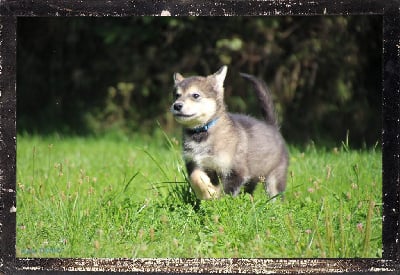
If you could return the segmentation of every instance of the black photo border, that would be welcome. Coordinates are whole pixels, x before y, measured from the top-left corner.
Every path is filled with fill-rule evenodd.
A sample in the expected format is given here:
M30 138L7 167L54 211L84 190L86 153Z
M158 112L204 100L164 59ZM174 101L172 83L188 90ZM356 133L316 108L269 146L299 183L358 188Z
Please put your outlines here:
M63 273L69 271L106 272L161 273L246 273L304 274L348 272L353 273L389 272L395 274L400 271L400 250L399 237L400 213L400 0L261 0L132 0L110 1L90 0L84 1L62 0L1 0L0 5L0 273L9 274L31 274L48 271ZM382 89L382 163L383 228L382 232L383 254L381 259L242 259L169 259L165 258L143 259L44 258L16 258L16 145L16 63L17 27L18 17L35 16L142 16L140 15L203 16L223 16L280 15L382 15L383 24Z

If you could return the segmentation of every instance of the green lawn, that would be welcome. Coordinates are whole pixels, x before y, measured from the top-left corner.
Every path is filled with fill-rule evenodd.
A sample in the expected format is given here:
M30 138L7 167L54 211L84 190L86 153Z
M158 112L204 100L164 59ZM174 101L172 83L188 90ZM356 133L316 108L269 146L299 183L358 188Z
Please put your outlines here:
M346 145L326 149L310 146L304 150L289 145L291 163L289 168L288 185L284 201L269 201L262 187L257 188L253 198L245 194L234 198L226 196L219 200L196 202L185 180L185 170L181 159L179 138L167 138L163 137L145 138L138 135L131 138L112 138L46 137L22 135L17 140L17 257L176 257L243 257L247 258L318 257L381 257L382 251L381 150L373 149L358 151L349 149Z

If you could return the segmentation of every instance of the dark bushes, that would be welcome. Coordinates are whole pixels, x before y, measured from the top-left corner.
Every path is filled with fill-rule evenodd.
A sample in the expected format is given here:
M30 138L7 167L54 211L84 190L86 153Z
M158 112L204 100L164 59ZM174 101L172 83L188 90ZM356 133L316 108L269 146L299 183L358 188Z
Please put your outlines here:
M349 129L350 141L357 145L374 143L380 139L381 125L381 41L382 25L380 16L325 17L192 17L176 18L154 17L116 18L18 18L18 69L17 88L18 132L97 134L115 130L128 133L133 131L151 132L155 127L154 121L158 120L166 131L172 131L176 127L168 111L172 89L172 74L177 71L187 74L208 74L214 72L223 64L230 65L226 83L226 99L230 110L258 115L258 104L248 84L239 77L239 72L254 74L263 78L273 91L282 122L282 129L289 142L305 142L309 140L342 141Z

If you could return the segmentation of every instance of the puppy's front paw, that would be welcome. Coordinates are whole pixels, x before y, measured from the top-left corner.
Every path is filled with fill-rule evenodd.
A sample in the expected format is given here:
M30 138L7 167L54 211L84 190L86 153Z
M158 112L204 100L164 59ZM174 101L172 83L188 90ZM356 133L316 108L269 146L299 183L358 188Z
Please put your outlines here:
M190 180L191 186L195 193L197 198L202 200L206 200L218 198L219 197L221 193L221 189L220 185L213 185L210 180L210 179L207 174L203 171L199 169L195 169L191 174L190 176Z

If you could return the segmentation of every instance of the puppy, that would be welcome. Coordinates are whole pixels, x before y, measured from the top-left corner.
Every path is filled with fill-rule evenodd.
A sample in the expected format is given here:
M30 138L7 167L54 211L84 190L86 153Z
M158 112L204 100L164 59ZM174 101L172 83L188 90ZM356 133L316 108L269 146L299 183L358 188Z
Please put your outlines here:
M228 68L224 66L215 73L206 77L194 76L185 78L179 73L174 73L174 96L175 100L171 107L171 111L177 122L183 126L183 155L192 188L198 199L206 200L220 197L223 192L236 197L243 185L245 192L252 194L258 182L263 182L269 196L274 197L285 190L286 184L288 161L288 154L284 140L280 133L271 96L265 84L253 76L245 74L240 74L253 84L260 103L263 116L266 121L261 121L246 115L229 113L226 109L224 102L224 82Z

